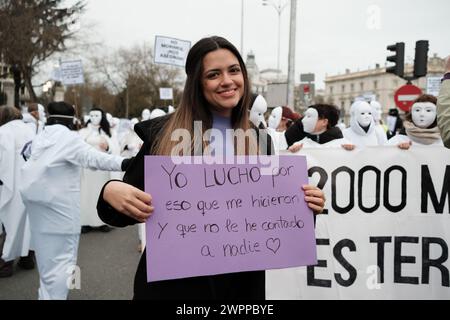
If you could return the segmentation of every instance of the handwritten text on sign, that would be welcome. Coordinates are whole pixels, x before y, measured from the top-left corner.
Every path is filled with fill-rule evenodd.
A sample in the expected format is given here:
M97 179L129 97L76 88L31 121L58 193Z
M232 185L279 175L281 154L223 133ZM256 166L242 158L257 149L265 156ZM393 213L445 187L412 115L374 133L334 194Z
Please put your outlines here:
M147 221L147 273L149 282L155 281L256 270L278 269L316 264L316 257L313 215L304 200L304 194L300 187L308 183L306 158L285 156L277 159L278 166L272 170L272 175L263 175L261 165L256 161L235 165L173 164L170 157L149 156L145 161L145 191L152 195L155 214Z

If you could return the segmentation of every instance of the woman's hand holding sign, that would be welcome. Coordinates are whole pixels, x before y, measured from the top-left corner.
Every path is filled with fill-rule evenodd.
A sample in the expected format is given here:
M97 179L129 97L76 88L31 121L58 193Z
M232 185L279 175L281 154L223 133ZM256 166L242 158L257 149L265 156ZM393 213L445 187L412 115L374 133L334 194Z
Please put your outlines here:
M142 223L144 223L150 217L154 210L152 203L152 196L128 184L118 181L111 181L105 188L103 196L104 200L110 204L115 209L121 213L126 215Z
M324 192L320 189L316 187L310 185L304 186L303 187L305 194L305 200L307 203L309 208L313 209L314 214L319 214L323 212L325 204L325 200L326 201Z

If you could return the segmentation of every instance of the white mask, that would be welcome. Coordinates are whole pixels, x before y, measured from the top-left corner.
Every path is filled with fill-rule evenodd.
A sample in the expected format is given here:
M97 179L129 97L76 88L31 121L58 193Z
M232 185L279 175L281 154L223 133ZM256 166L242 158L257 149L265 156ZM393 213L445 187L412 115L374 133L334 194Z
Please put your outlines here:
M366 127L370 126L373 120L372 111L372 107L366 102L360 102L357 107L355 116L358 123L362 128L366 128Z
M173 106L169 105L168 110L168 114L171 114L175 112L175 108Z
M282 107L278 107L274 109L273 110L269 118L269 127L275 130L278 128L281 122L282 116L282 111L283 111Z
M310 109L307 109L302 120L303 126L306 133L312 134L315 130L319 117L318 112L317 110L313 108L308 108Z
M371 101L370 104L372 107L373 117L376 123L379 123L382 117L382 108L381 104L377 101Z
M254 102L252 107L250 111L250 120L257 128L262 122L264 126L267 126L264 117L265 112L267 112L267 103L265 99L260 95L258 95Z
M151 113L150 118L151 120L157 118L165 116L167 114L164 111L158 108L156 109L154 109Z
M137 118L133 118L132 120L131 118L131 123L134 128L134 124L135 125L140 122L139 121Z
M141 117L142 115L142 121L146 121L150 119L151 113L149 109L144 109L142 112Z
M425 129L431 126L435 122L437 113L436 112L436 105L430 102L420 102L414 104L411 110L412 120L415 125L420 128Z
M102 112L100 111L91 111L89 115L90 120L92 125L97 126L99 126L101 122L102 118Z
M38 108L39 120L43 123L45 124L47 121L45 110L45 108L40 104L38 104Z

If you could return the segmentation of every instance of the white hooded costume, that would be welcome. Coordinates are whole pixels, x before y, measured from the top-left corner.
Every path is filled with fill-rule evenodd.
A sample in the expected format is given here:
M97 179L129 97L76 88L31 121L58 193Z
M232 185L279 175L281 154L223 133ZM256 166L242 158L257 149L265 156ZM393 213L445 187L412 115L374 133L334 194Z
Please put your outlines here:
M383 111L381 104L377 101L374 100L370 102L370 104L372 108L372 115L374 119L375 123L375 129L377 136L382 138L382 145L386 144L388 140L387 139L387 128L384 127L381 123Z
M133 127L140 121L136 118L133 118L130 122L130 127L121 142L121 155L126 158L130 158L136 156L136 155L139 151L143 143L143 142L135 132Z
M281 150L285 150L289 147L288 146L284 132L277 131L277 129L281 123L283 110L282 107L277 107L272 110L272 111L268 121L268 132L272 139L275 150L276 154L277 153Z
M120 171L123 157L109 155L98 151L83 141L79 134L62 125L52 125L47 127L33 140L31 157L22 168L22 177L27 177L22 181L21 193L29 215L32 236L40 277L39 299L66 299L68 294L68 284L72 269L76 264L78 246L81 226L80 221L80 183L81 167L95 169Z
M25 145L32 140L35 135L32 129L21 120L15 120L7 123L0 127L0 227L0 233L2 232L1 227L3 223L7 235L4 245L2 259L7 262L17 258L27 256L30 249L30 235L29 222L19 189L21 181L21 168L25 161L21 154Z
M97 214L96 207L99 193L105 183L112 179L111 172L98 170L83 169L81 173L81 226L99 227L105 225L99 218ZM79 134L84 141L99 151L107 153L99 147L102 143L106 143L109 149L108 154L119 155L120 153L120 146L118 146L116 139L107 135L100 127L101 115L101 111L95 110L90 112L90 118L91 122L87 127L80 130ZM118 172L114 178L119 179L120 175Z
M264 116L267 111L268 107L266 100L260 95L256 96L256 97L250 110L250 115L249 117L250 121L254 124L256 128L259 128L261 124L265 127L267 127L267 124L265 120Z
M47 120L44 106L41 105L41 104L37 104L38 108L39 120L38 120L31 114L28 111L22 114L23 116L23 120L32 130L35 134L41 133L44 127L45 127L46 121Z
M351 107L351 118L350 127L343 131L344 138L354 145L359 148L363 148L369 146L375 146L384 145L386 140L386 136L375 130L375 123L374 119L372 115L372 108L369 103L362 101L356 101ZM367 132L362 128L368 128Z

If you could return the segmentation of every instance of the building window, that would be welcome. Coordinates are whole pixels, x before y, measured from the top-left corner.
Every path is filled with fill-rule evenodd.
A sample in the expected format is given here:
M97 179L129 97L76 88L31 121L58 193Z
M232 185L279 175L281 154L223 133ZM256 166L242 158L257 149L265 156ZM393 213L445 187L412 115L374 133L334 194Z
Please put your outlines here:
M360 84L360 91L363 92L364 90L364 84L362 81Z
M333 94L333 86L330 86L329 90L330 88L330 94Z
M374 83L374 89L377 90L378 88L378 81L374 81L373 85Z
M346 92L345 91L345 85L342 85L342 93Z
M350 86L351 88L351 92L354 92L354 86L353 82Z

